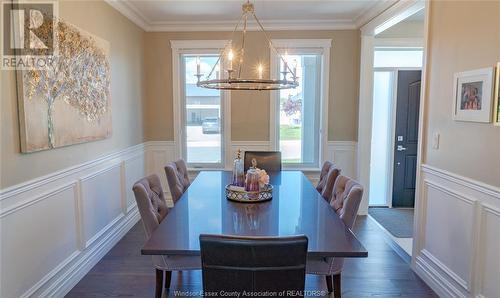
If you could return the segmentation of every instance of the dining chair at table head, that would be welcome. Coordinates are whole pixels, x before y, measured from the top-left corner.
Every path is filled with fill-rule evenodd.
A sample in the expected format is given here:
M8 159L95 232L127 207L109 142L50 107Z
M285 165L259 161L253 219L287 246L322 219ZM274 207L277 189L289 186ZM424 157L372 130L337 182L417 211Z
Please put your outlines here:
M266 172L278 172L282 170L281 151L245 151L244 158L244 170L247 171L252 165L252 160L254 157L257 162L257 166L258 168L266 170Z
M138 180L133 186L133 190L145 232L146 237L148 240L168 214L169 210L167 206L164 194L159 177L155 174ZM162 256L156 255L152 257L153 264L156 270L156 286L155 297L161 297L162 293L164 271L166 273L165 282L164 284L165 288L169 288L170 284L172 270L197 270L201 268L200 259L196 256Z
M178 201L184 192L186 191L190 184L187 167L184 160L181 159L174 162L167 164L164 168L166 174L167 180L174 204Z
M336 179L333 188L331 196L330 205L348 228L352 228L355 221L363 194L363 188L359 183L352 179L343 175L339 175ZM334 291L334 297L341 297L341 273L343 268L344 260L343 258L334 258L330 257L326 258L318 258L312 257L307 260L307 274L325 275L329 293L330 292Z
M284 291L304 291L306 262L308 240L306 236L276 237L243 237L219 235L200 235L200 244L202 268L203 288L205 292L218 292L222 291L229 292L263 292L267 291L278 293Z

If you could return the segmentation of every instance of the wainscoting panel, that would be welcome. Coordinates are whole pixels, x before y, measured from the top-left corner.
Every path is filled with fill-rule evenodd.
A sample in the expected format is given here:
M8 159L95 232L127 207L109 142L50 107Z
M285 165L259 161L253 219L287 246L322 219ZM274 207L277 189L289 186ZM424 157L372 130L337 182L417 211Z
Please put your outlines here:
M479 268L482 270L479 282L479 292L482 297L496 297L500 296L500 260L499 256L500 248L500 209L497 207L493 207L488 204L484 204L481 213L482 220L481 224L482 228L481 233L481 242L479 254Z
M0 222L2 247L0 273L0 297L10 298L25 297L62 297L108 252L139 219L139 214L131 193L131 185L136 178L144 176L146 172L144 167L145 151L145 144L139 144L73 167L62 170L0 191Z
M342 175L348 176L352 178L357 179L357 175L356 171L357 163L356 159L357 155L357 143L352 141L328 141L328 150L325 155L327 160L333 161L335 165L342 169Z
M49 279L53 274L58 265L67 263L73 259L78 252L79 248L77 233L77 224L75 220L76 200L76 182L61 186L49 193L34 197L30 204L26 204L12 212L2 215L0 220L2 253L1 264L2 289L0 295L2 297L21 297L25 291L32 292L32 287L45 277ZM10 285L18 285L14 288Z
M121 182L121 173L120 164L116 164L102 170L80 180L81 190L83 229L83 237L85 248L89 246L109 229L117 221L123 216L122 211L122 204L121 199L122 195Z
M160 178L162 185L163 189L169 197L169 190L165 172L164 167L167 163L175 160L179 158L176 153L176 144L172 141L151 141L146 143L147 164L146 169L147 167L148 174L157 174Z
M416 218L416 228L414 268L419 275L442 297L496 297L500 291L498 280L500 273L500 262L498 256L500 249L500 189L427 165L422 166L420 207Z
M145 154L139 154L123 162L123 173L124 185L125 201L124 210L127 214L132 208L136 206L134 194L132 188L135 182L139 180L145 176L146 163Z

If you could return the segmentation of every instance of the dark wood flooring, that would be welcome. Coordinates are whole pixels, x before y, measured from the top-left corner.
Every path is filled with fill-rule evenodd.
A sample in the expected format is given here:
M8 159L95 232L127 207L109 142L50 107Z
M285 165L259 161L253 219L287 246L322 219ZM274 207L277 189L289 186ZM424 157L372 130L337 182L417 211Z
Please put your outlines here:
M386 242L383 232L373 221L365 216L357 218L356 224L353 230L369 252L369 258L351 259L346 259L342 276L342 296L359 298L366 297L438 297L412 270L407 263L396 254ZM109 252L70 292L66 297L154 297L155 273L150 256L141 256L140 251L145 239L140 221ZM173 272L171 289L167 296L175 296L175 290L201 291L202 287L201 271ZM306 278L306 290L326 290L326 285L324 277L309 275Z

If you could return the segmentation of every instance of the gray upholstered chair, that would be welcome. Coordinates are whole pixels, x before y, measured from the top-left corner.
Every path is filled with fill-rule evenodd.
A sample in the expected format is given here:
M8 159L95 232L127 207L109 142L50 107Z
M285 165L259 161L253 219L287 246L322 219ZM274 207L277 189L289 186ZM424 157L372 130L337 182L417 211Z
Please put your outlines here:
M330 201L330 205L340 217L348 228L352 228L354 224L363 194L363 188L358 182L348 177L340 175L336 180L333 188L332 197ZM329 293L330 292L334 291L334 297L341 297L341 276L344 260L343 258L308 258L307 263L307 274L325 275Z
M164 168L166 175L170 191L174 204L178 201L184 192L186 191L190 184L187 167L184 160L181 159L174 162L167 164Z
M247 171L252 165L252 159L256 159L258 168L266 170L268 172L277 172L281 171L282 167L281 152L277 151L245 151L244 158L244 170Z
M158 175L151 175L136 182L133 187L133 190L141 217L146 237L149 239L154 231L168 214L169 209L167 205ZM170 286L171 274L171 270L197 270L201 268L201 262L199 257L195 256L152 256L153 264L156 270L156 297L161 297L162 293L163 273L166 272L165 281L165 287L167 290Z
M322 167L319 178L319 181L316 187L316 189L320 194L324 188L326 184L327 177L331 166L333 166L333 163L329 161L325 161Z
M324 186L322 188L320 192L321 196L327 201L330 202L335 183L337 178L340 176L341 170L334 165L332 163L329 168L328 172L324 178L323 177L324 182ZM318 186L320 186L319 183Z

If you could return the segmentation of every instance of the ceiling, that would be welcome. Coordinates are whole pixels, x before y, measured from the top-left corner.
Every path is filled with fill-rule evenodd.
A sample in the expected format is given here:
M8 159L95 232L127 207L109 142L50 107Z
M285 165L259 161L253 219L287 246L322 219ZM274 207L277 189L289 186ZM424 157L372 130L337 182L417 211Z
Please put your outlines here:
M287 1L281 0L254 0L256 14L267 30L282 30L313 29L317 30L352 29L360 27L396 2L396 0L291 0ZM111 5L146 31L223 31L232 30L240 16L242 0L109 0L105 0ZM250 30L256 30L255 23L250 23Z

